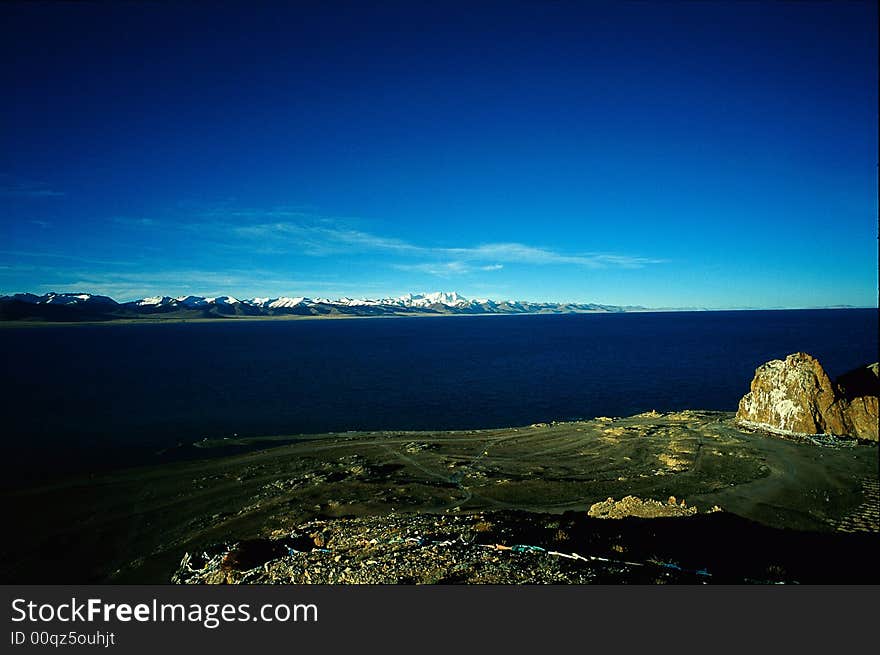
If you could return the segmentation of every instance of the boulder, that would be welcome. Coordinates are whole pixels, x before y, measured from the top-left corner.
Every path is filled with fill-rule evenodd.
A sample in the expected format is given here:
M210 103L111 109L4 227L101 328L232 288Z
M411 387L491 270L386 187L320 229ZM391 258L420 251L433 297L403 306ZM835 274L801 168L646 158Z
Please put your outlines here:
M816 359L807 353L799 352L789 355L783 360L773 360L762 365L756 370L749 392L740 401L736 417L741 423L785 434L816 435L827 434L877 440L877 364L861 368L846 374L833 382Z
M849 429L848 434L857 438L867 440L878 441L878 396L866 396L856 398L849 404L847 414L849 421Z
M880 395L880 378L878 378L878 362L867 366L861 367L841 376L836 380L838 394L845 400L846 408L845 413L851 435L863 439L878 441L878 395Z
M833 383L818 361L808 354L799 352L787 356L785 360L772 360L758 367L751 383L750 391L740 401L737 414L739 420L787 433L802 434L841 434L843 430L843 418Z

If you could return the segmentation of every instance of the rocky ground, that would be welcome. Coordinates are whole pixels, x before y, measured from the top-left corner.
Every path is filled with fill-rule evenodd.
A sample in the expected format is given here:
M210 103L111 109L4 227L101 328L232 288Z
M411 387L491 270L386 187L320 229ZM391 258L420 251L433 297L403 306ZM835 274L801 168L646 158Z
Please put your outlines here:
M719 512L697 515L695 508L628 497L627 502L605 503L595 514L623 518L599 519L572 512L559 515L503 511L453 515L397 514L381 517L310 521L289 532L279 531L267 538L214 545L196 553L186 553L171 581L184 584L597 584L822 583L858 583L877 579L880 568L875 556L876 538L869 535L832 536L812 533L802 534L768 528ZM760 549L747 548L748 543L760 543ZM631 513L650 518L626 518Z
M218 581L217 569L227 581L337 581L604 581L615 570L605 562L564 557L573 555L630 561L614 580L697 580L684 571L709 570L713 580L768 580L767 566L789 572L786 579L809 580L835 569L826 553L850 550L849 567L880 580L873 565L859 559L865 538L877 545L878 447L835 438L795 439L742 428L730 413L691 411L486 430L447 432L378 432L280 437L276 440L201 442L202 459L64 480L2 493L17 533L0 544L0 578L5 582L117 582ZM265 544L269 557L250 566L219 564L237 544ZM642 510L676 514L665 518L612 520L593 517L634 513L619 505L628 495L656 503L636 503ZM766 543L787 544L788 535L795 536L791 548L742 570L728 568L751 552L768 553ZM328 530L327 546L297 548L302 536ZM807 543L822 549L810 552L812 570L796 568ZM656 543L654 533L663 535L663 548L648 553L638 545ZM538 546L545 551L492 548L490 541L505 547ZM569 542L554 540L558 530L580 536ZM684 557L695 546L714 557ZM675 564L682 570L651 564L651 559ZM532 529L565 520L558 528ZM477 530L480 523L492 524L492 530ZM608 543L587 537L607 535ZM186 553L189 567L179 567Z

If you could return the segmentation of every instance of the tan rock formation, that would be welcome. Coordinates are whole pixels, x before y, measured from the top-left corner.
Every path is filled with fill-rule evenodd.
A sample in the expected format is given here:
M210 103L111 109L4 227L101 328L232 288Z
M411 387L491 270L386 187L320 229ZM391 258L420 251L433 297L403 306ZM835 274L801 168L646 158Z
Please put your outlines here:
M857 369L837 378L837 393L845 400L846 406L845 414L848 424L849 434L864 439L878 440L878 392L880 392L880 378L878 378L878 362L868 366Z
M666 503L651 499L644 500L630 495L619 501L609 498L605 501L593 504L588 511L589 516L595 518L603 518L618 519L631 517L646 518L678 517L691 516L697 513L697 507L688 507L683 499L679 504L673 495Z
M799 352L787 356L785 360L773 360L758 367L751 383L750 391L740 401L736 418L743 423L782 433L811 435L828 434L878 440L877 364L841 376L837 383L833 383L818 361L806 353Z

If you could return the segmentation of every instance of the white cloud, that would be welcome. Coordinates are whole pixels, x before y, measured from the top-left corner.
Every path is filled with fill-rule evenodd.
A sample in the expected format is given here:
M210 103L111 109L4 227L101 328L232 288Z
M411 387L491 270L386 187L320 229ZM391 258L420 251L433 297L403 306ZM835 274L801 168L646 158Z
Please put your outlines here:
M663 263L662 259L616 253L590 252L571 253L515 242L490 242L477 245L449 246L422 245L398 238L376 234L353 227L355 219L330 218L309 213L298 209L276 208L265 210L221 206L198 211L199 220L175 221L146 218L118 218L113 220L131 227L165 233L184 232L197 235L200 245L233 253L244 251L252 255L302 255L312 257L379 254L387 255L389 267L399 270L446 277L501 270L506 265L565 265L592 269L611 268L636 268Z
M444 277L448 277L456 275L469 274L479 271L497 271L503 268L503 264L494 264L482 266L474 266L465 262L459 261L450 261L446 262L423 262L411 264L395 264L394 268L398 270L422 273Z
M469 248L455 248L447 249L448 253L459 257L471 259L484 259L516 263L545 264L569 264L593 268L616 267L637 268L649 264L662 263L662 260L624 255L612 254L566 254L544 248L530 246L518 243L491 243Z
M328 256L337 254L381 252L415 259L430 260L407 265L454 273L457 267L464 272L463 262L486 263L476 267L484 270L498 270L487 266L500 266L504 263L517 264L558 264L579 266L589 268L639 268L649 265L664 263L663 259L615 253L564 253L552 249L513 242L494 242L473 246L447 247L419 245L398 238L382 236L351 228L341 220L309 216L301 212L287 212L271 210L264 215L278 218L297 219L255 223L243 226L225 222L195 223L190 228L215 236L225 233L242 240L251 240L249 247L268 253L290 252L312 256ZM260 218L259 211L229 212L227 216ZM435 260L452 260L439 265Z
M320 279L294 279L269 271L239 270L219 271L186 269L151 272L96 272L56 269L49 272L52 279L28 291L43 293L51 291L62 292L87 292L107 295L121 302L156 295L189 295L213 296L229 294L239 297L301 295L304 290L309 290L307 295L342 295L380 290L365 284L353 289L345 287L338 280Z

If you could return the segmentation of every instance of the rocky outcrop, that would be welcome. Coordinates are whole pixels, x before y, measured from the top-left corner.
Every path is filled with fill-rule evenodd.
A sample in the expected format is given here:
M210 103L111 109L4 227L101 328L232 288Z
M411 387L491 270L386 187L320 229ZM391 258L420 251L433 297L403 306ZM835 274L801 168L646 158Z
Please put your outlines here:
M675 497L670 497L666 503L651 499L643 500L632 495L624 497L621 501L616 501L612 498L592 505L588 511L588 517L618 519L633 517L644 518L679 517L691 516L697 513L697 507L688 507L683 499L679 504Z
M758 367L751 383L750 391L740 401L737 416L740 420L783 432L799 434L843 434L845 430L842 411L832 381L817 360L808 354L799 352L788 356L785 360L772 360Z
M878 362L868 366L862 367L837 378L838 393L844 398L847 407L846 414L852 435L863 439L878 440L878 395L880 395L880 378L878 378Z
M772 360L757 368L749 392L740 401L736 419L744 424L786 434L847 436L873 440L878 440L877 364L861 368L846 374L833 382L816 359L808 354L800 352L787 356L785 360Z

